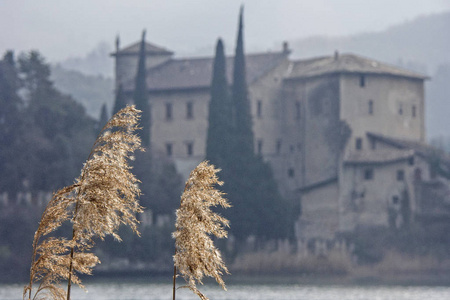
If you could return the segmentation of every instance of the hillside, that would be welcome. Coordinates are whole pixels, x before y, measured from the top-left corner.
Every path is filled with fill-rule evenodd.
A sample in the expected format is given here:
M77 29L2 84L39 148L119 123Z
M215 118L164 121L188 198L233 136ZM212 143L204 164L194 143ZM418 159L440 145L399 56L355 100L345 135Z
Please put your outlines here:
M111 113L114 100L114 84L113 79L101 76L102 75L87 75L78 71L66 69L58 65L53 65L51 68L51 76L56 88L64 93L72 95L73 98L79 102L85 107L88 114L96 119L99 119L101 107L105 102L107 104L108 110Z
M450 12L446 12L441 14L436 14L419 17L415 19L389 28L381 32L363 33L351 36L341 37L313 37L305 39L290 41L293 52L292 58L304 58L321 55L330 55L336 50L343 52L352 52L361 55L374 58L378 60L415 69L417 71L433 73L439 65L446 62L450 64L450 40L448 37L448 31L450 28Z

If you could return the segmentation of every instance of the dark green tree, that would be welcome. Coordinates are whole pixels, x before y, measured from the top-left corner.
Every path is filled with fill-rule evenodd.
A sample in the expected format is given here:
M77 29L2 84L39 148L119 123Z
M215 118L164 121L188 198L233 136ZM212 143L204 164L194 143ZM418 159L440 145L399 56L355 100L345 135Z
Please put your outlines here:
M98 132L100 132L104 125L108 122L109 118L107 110L107 106L105 102L102 106L100 115L99 120L97 126Z
M251 155L253 152L253 144L254 140L252 128L252 123L250 106L250 102L248 98L248 94L246 78L246 68L243 37L243 6L240 10L238 32L236 49L235 53L233 75L232 96L232 100L234 108L233 114L234 118L235 136L239 149L239 153L246 153L243 155Z
M181 177L177 172L174 163L168 159L165 155L157 152L153 153L149 151L135 153L135 161L133 164L134 172L141 182L140 186L142 193L140 200L141 205L146 209L151 209L153 216L162 215L168 215L173 216L174 211L179 207L179 200L182 189L182 181Z
M122 84L119 84L119 86L116 92L114 106L112 111L112 115L113 115L126 106L126 102L125 97L123 90Z
M69 96L61 93L54 87L50 78L50 68L41 55L35 50L20 56L18 61L20 73L23 80L26 108L25 113L27 122L25 131L21 138L23 142L24 160L18 161L19 167L23 172L31 190L42 190L47 191L56 189L62 186L70 184L78 172L89 151L91 145L95 139L94 135L95 121L86 114L84 107Z
M215 69L212 84L216 84L215 77L221 78L220 90L215 86L211 86L210 123L208 138L215 140L211 137L214 133L216 146L207 148L207 156L212 162L217 161L222 163L220 177L225 182L224 189L233 206L231 209L226 210L222 213L230 220L231 226L230 231L240 242L252 235L257 237L259 242L263 242L268 239L280 239L292 237L293 232L294 216L292 207L289 201L285 200L280 194L270 166L266 163L260 155L255 155L253 148L254 139L250 106L247 89L245 60L243 40L243 9L241 8L239 19L239 24L233 74L232 101L228 104L226 96L227 95L223 76L224 70L217 74ZM221 107L215 102L215 92L221 96ZM218 121L211 118L219 119L219 115L223 119L222 124L214 124ZM231 110L232 127L227 121ZM214 126L222 126L221 132ZM220 61L217 56L215 61Z
M18 91L21 86L21 81L17 70L13 52L9 50L0 61L0 146L0 191L5 191L13 196L21 189L21 175L16 163L17 159L21 155L22 151L20 136L23 134L24 128L23 101L18 95Z
M27 206L22 202L15 202L17 192L30 192L34 194L39 191L50 192L60 187L73 183L73 178L77 176L94 140L94 120L87 116L83 107L71 98L55 89L50 79L50 70L43 57L36 50L21 55L15 60L12 52L8 52L0 62L0 193L8 192L9 204L0 210L0 260L0 275L0 280L21 281L29 268L23 257L31 257L31 249L26 245L32 240L36 224L42 211L36 206Z
M133 98L136 108L142 111L141 116L141 124L140 122L142 128L139 132L142 141L142 145L147 148L150 147L151 119L149 102L148 101L148 93L146 81L146 59L145 38L146 33L144 29L142 36L140 47L138 63L138 67L137 74L135 80L135 88Z
M223 168L226 162L224 161L230 154L230 147L233 141L232 110L232 104L226 74L226 63L223 43L221 39L217 40L216 52L214 62L212 79L210 92L211 96L209 105L208 128L206 146L206 159L219 168Z

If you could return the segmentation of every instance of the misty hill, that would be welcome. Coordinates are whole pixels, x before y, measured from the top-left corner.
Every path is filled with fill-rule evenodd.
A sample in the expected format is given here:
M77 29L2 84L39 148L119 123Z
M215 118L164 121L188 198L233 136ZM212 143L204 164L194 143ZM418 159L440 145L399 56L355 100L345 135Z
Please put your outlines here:
M84 74L79 71L66 69L58 65L53 65L51 68L51 76L56 88L64 93L69 94L76 100L81 103L85 107L88 114L96 119L99 119L101 107L106 102L110 114L111 112L114 100L114 82L112 78L105 77L101 75L90 75Z
M107 77L113 77L113 59L109 56L113 51L112 46L105 42L100 42L93 50L88 53L83 57L71 57L57 63L63 68L69 70L74 70L80 72L84 74L98 76L96 75L101 75Z
M417 71L434 72L439 65L445 63L450 63L450 41L448 33L450 26L450 11L445 13L423 16L399 25L393 26L381 32L363 33L345 37L313 37L289 42L293 51L293 58L306 58L321 55L331 55L336 49L340 52L352 52L360 55L370 57L382 61L414 69Z
M450 154L450 77L450 63L439 65L431 79L426 86L426 119L427 133L429 138L441 137L445 141L440 141L445 144L439 146L446 149Z

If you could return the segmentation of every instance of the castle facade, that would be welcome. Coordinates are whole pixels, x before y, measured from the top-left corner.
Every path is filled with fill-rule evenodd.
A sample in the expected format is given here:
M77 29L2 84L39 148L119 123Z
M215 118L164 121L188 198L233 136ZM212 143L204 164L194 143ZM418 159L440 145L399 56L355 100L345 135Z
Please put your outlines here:
M294 201L301 201L302 214L297 223L297 234L300 239L320 238L331 239L339 232L350 231L359 226L401 226L411 221L423 211L422 184L434 179L430 167L430 148L425 143L425 107L424 84L426 76L357 55L335 53L329 56L294 61L289 58L290 51L286 42L278 52L248 54L245 59L255 141L254 150L270 163L282 194ZM151 137L152 148L172 158L181 174L185 177L205 156L213 57L203 58L174 58L174 52L146 42L147 84L151 109ZM115 59L116 87L121 85L131 102L137 66L140 42L112 53ZM227 57L227 70L230 83L233 57Z

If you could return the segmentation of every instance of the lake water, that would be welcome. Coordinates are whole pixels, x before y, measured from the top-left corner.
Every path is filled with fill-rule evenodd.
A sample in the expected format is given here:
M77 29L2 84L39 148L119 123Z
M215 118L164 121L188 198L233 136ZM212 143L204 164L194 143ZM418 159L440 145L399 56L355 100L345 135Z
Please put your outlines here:
M228 291L221 290L217 285L209 284L199 287L202 292L212 300L270 300L274 299L281 300L366 300L432 300L436 299L443 300L450 299L450 287L444 286L364 286L330 285L298 284L294 283L285 284L277 283L267 283L262 284L256 283L249 284L234 282L227 285ZM75 288L72 295L72 300L172 300L172 287L170 283L149 283L142 280L132 281L115 281L113 283L104 281L92 282L85 281L88 292ZM0 284L0 300L22 300L22 284ZM195 300L199 298L187 289L178 289L176 300ZM183 280L179 279L180 285Z

